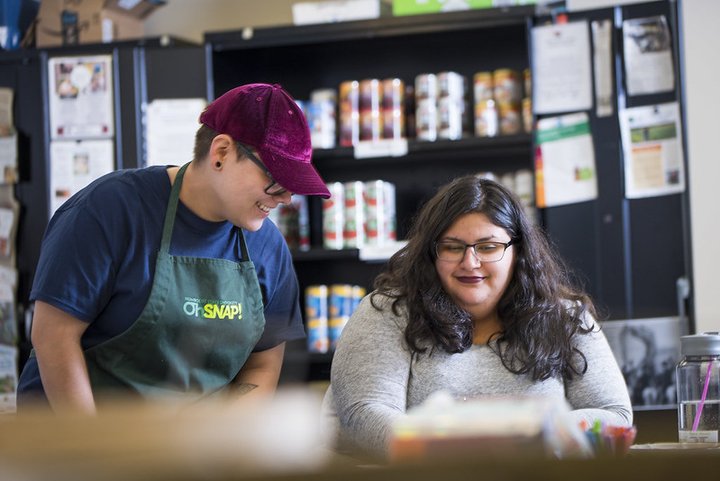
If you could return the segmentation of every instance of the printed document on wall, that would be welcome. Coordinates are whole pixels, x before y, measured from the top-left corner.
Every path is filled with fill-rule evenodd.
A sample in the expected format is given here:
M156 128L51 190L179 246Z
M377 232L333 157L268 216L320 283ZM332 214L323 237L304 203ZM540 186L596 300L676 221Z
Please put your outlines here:
M627 89L628 95L651 94L672 91L674 87L674 74L670 31L665 16L660 16L631 19L623 21L623 44Z
M83 57L59 57L50 59L48 63L49 95L50 99L49 107L51 139L90 138L108 138L114 136L113 105L112 58L108 55Z
M625 187L626 198L642 198L683 192L685 188L685 179L681 124L679 107L676 102L631 108L620 111L620 124L624 155Z
M199 98L189 99L158 99L151 102L147 105L146 112L147 165L180 165L192 160L193 154L195 134L200 125L198 120L207 103L205 99Z
M597 199L597 178L594 155L594 147L587 113L582 112L562 116L545 118L538 121L536 136L536 201L538 207L549 207Z
M562 24L536 26L532 31L532 58L533 98L532 102L535 114L543 114L587 110L592 107L592 85L589 28L586 20Z
M51 165L50 174L50 209L52 214L66 201L73 195L96 179L114 170L113 141L109 139L101 140L69 141L52 141L50 148L50 161Z

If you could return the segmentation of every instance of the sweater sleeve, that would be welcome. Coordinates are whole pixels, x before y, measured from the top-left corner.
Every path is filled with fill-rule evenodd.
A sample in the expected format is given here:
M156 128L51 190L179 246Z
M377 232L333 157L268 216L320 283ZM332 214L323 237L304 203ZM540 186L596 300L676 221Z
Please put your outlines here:
M589 319L587 324L594 325L593 330L590 334L578 336L577 348L584 354L587 361L587 370L584 375L578 376L566 382L566 396L573 410L572 414L578 422L585 420L590 425L597 420L609 425L630 426L633 421L633 413L626 383L607 340L594 320Z
M393 423L405 413L411 361L411 354L405 343L403 333L404 325L392 313L388 303L381 312L374 308L368 295L360 304L343 331L334 356L331 372L331 389L339 424L339 439L350 448L368 454L381 457L386 455Z

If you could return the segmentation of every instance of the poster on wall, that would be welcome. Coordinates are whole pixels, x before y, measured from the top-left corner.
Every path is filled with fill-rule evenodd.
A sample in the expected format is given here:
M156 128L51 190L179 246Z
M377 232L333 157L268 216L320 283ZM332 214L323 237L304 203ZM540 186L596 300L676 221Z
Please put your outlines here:
M620 111L619 117L624 156L625 186L625 194L627 198L641 198L679 193L685 191L685 175L679 107L676 102L630 108Z
M113 140L108 139L103 140L65 141L52 141L50 148L50 209L51 215L66 201L74 194L94 180L114 170Z
M623 20L623 51L628 95L652 94L672 91L675 85L670 31L665 15L651 17Z
M193 159L194 142L196 131L200 125L198 120L207 103L204 98L192 98L188 99L155 99L147 105L146 112L147 165L181 165Z
M52 139L95 138L109 138L114 136L113 101L112 57L108 55L93 56L61 57L52 58L48 61L50 134Z
M588 110L592 107L592 85L589 26L585 20L563 24L544 25L532 28L532 47L533 109L535 113L542 114Z
M597 199L597 178L593 142L587 113L580 112L561 116L543 118L537 122L535 167L536 183L536 202L538 207L550 207Z

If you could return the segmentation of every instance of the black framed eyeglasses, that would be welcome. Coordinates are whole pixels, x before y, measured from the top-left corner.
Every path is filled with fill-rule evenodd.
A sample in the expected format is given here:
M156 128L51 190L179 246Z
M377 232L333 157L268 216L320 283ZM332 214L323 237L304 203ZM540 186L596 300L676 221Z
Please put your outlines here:
M517 239L512 239L507 243L488 241L480 242L472 244L468 244L457 241L441 241L435 243L435 250L437 258L443 261L460 262L464 259L467 249L471 248L474 255L480 262L489 263L497 262L503 259L505 253L508 247L518 242Z
M286 194L288 190L278 184L273 178L269 171L259 158L246 146L238 142L237 145L251 161L257 165L265 174L270 180L270 182L264 189L265 194L272 196L278 196Z

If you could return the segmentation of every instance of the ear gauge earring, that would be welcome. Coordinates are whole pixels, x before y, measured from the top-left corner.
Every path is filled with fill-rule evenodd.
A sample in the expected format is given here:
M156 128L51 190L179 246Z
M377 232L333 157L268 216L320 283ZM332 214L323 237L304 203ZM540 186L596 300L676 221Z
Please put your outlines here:
M221 168L222 166L222 162L218 161L215 164L215 165L217 168Z

